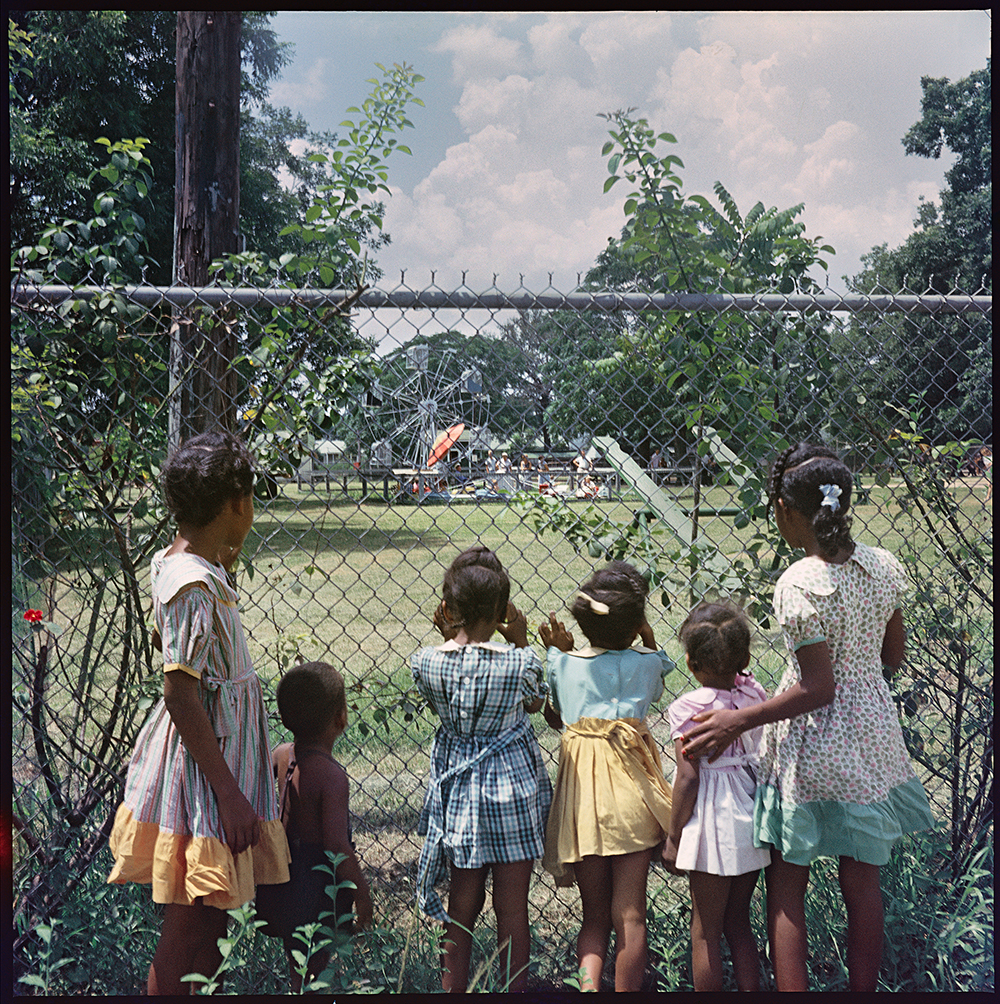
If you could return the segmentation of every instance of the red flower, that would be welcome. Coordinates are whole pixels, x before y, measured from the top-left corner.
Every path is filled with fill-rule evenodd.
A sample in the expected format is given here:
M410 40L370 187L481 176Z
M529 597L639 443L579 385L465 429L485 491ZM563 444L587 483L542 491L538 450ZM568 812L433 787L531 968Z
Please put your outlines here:
M41 622L43 620L44 616L42 611L29 609L24 615L24 619L31 623Z

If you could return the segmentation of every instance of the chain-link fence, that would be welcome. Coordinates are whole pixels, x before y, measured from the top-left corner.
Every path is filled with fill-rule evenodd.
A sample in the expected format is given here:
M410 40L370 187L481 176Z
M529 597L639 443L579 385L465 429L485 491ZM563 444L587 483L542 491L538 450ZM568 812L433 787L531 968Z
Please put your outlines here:
M419 842L416 832L435 721L411 689L408 657L431 639L443 571L460 550L479 540L497 550L513 581L512 600L537 625L609 556L630 559L653 579L649 618L658 642L677 657L676 630L693 600L710 592L738 596L759 626L753 669L766 688L778 683L783 656L769 607L773 583L791 556L763 515L762 484L768 460L791 440L819 439L837 448L857 474L854 536L897 552L912 572L908 658L893 691L914 763L957 852L972 846L992 825L991 302L990 296L754 296L588 292L410 289L345 293L284 289L18 288L12 309L13 495L13 760L15 923L19 943L55 912L89 870L106 867L103 849L136 735L162 687L150 635L149 560L171 537L156 478L169 444L205 422L222 421L243 434L260 461L257 513L239 580L242 618L266 693L297 660L325 659L343 669L349 686L351 728L335 750L351 777L354 836L380 911L388 918L412 909ZM553 973L573 972L577 903L539 870L530 893L536 943ZM665 911L684 890L654 871L650 899ZM559 739L539 718L536 729L554 776ZM670 677L662 706L692 685L679 670ZM650 726L672 760L667 729L656 712ZM286 739L274 713L273 741Z

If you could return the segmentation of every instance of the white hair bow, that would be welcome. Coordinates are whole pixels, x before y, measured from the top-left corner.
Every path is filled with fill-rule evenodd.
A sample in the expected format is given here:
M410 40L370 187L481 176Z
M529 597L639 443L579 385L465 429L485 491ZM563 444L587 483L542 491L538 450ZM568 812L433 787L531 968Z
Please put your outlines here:
M843 494L840 486L833 484L824 484L819 486L820 490L824 495L820 506L829 506L834 514L840 507L839 497Z

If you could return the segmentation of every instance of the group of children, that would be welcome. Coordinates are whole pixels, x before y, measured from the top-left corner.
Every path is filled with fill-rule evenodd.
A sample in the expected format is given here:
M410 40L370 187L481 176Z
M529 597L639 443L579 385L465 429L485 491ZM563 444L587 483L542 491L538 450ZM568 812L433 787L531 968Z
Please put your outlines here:
M558 885L577 884L583 908L577 944L581 990L599 990L612 929L616 933L615 988L640 991L647 960L646 883L651 859L688 876L692 899L692 971L696 990L722 989L721 939L727 939L739 990L759 989L759 962L748 910L761 867L765 872L770 953L778 990L806 990L805 894L812 860L836 856L848 920L847 958L852 990L875 990L884 936L879 871L896 839L933 824L925 794L909 762L882 667L897 668L903 657L902 601L907 576L891 553L855 542L850 536L852 475L830 450L801 443L781 453L772 467L767 492L782 538L806 552L776 584L774 603L788 651L786 674L770 700L749 672L751 630L743 611L726 603L699 603L679 629L688 669L699 687L670 704L668 718L678 764L671 794L646 720L674 664L658 646L645 614L647 582L624 561L597 571L575 594L569 608L587 643L581 647L554 613L538 630L547 650L545 666L529 645L527 620L510 601L511 583L496 554L481 545L461 553L447 570L434 622L445 640L412 656L413 681L439 718L419 832L425 837L418 869L418 900L423 911L444 924L442 986L450 992L467 989L474 926L484 903L490 873L499 955L510 991L525 989L530 947L528 895L534 863L539 857ZM165 668L163 699L140 734L110 842L116 860L109 882L148 882L165 918L147 982L149 994L187 993L184 974L216 972L228 910L257 897L258 912L291 952L295 927L325 915L331 925L371 924L372 897L350 840L347 776L330 751L348 723L343 678L325 663L304 664L285 674L277 690L279 713L295 740L270 753L263 696L248 654L231 573L253 519L253 460L237 437L218 431L193 438L164 467L164 495L179 527L175 541L153 559L154 617ZM562 735L557 781L553 792L529 716L538 710ZM321 869L327 850L341 855L335 877L355 887L331 901ZM435 889L446 877L450 882L447 909Z

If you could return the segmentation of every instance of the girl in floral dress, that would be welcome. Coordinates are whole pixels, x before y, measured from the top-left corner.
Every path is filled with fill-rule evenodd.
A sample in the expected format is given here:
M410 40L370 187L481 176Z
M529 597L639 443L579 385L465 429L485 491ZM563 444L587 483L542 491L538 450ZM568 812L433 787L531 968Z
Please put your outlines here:
M855 542L850 536L852 474L831 450L803 443L782 451L772 466L767 491L784 541L807 553L780 577L773 601L788 651L788 667L773 699L740 710L718 710L694 717L702 723L685 734L684 756L717 756L744 731L765 724L761 753L761 774L755 804L756 842L773 849L766 877L769 934L777 986L780 991L807 990L807 944L804 901L811 862L820 857L838 857L838 877L848 916L847 958L851 991L875 991L881 962L884 928L879 868L889 861L890 848L902 835L934 825L926 795L911 766L882 666L895 670L903 660L905 638L900 604L908 583L900 562L887 551Z
M228 432L209 432L190 439L173 454L162 472L166 502L179 527L173 544L152 558L153 612L164 658L164 695L140 733L129 767L125 791L109 841L115 863L108 881L151 884L153 901L165 905L161 933L148 976L148 995L190 994L192 984L181 979L188 974L214 975L222 959L217 942L226 935L227 912L253 899L256 885L287 883L289 852L275 797L265 709L260 684L253 669L237 606L239 598L230 576L253 520L253 460L240 440Z

